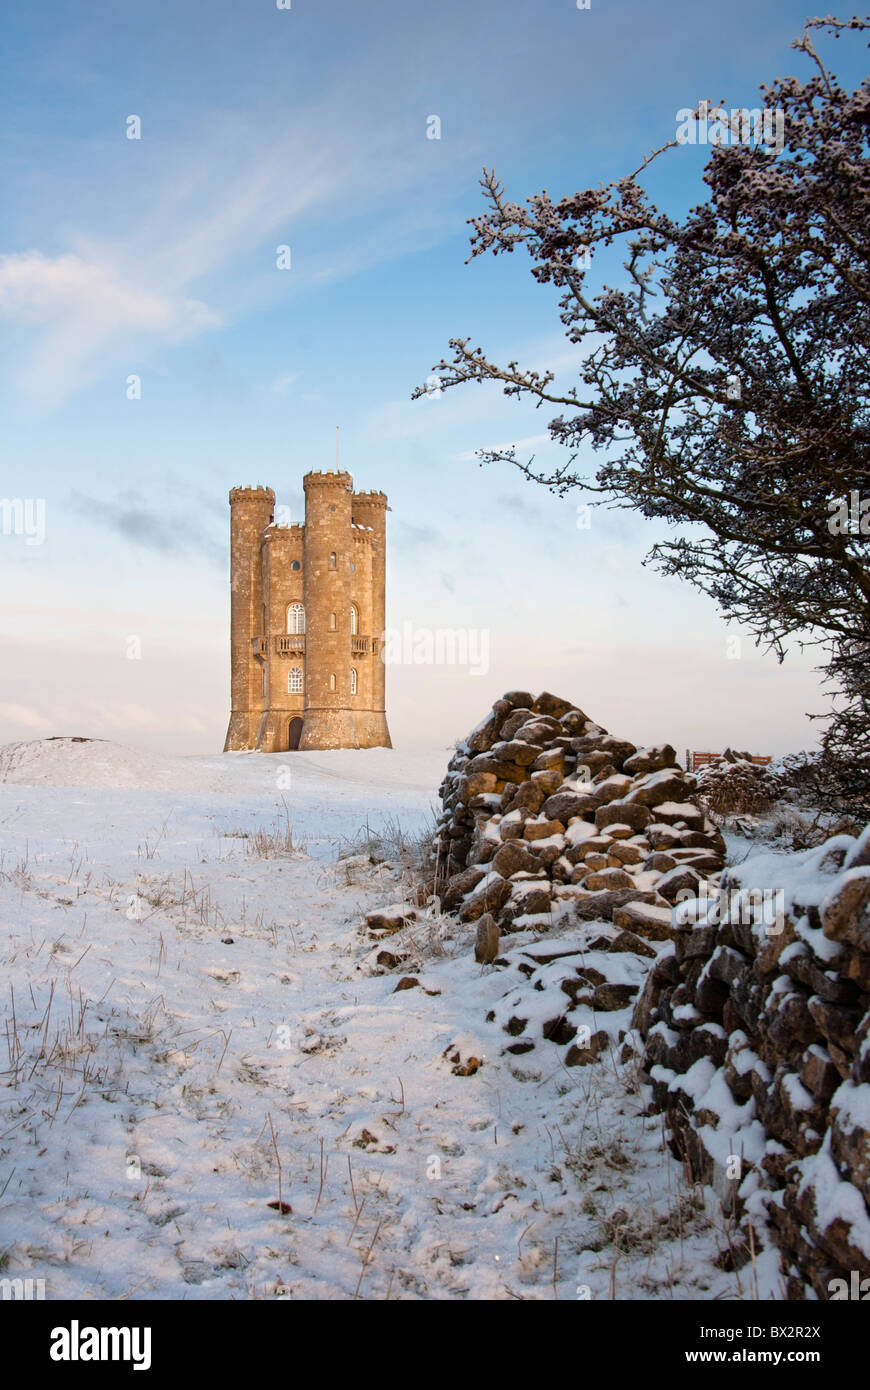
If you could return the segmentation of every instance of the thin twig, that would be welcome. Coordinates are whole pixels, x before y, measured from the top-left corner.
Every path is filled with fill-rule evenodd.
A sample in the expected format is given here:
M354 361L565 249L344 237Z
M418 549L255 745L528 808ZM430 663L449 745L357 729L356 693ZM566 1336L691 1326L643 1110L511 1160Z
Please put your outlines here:
M354 1234L363 1211L365 1204L366 1198L364 1197L357 1211L356 1218L345 1246L349 1246Z
M357 1286L354 1295L354 1300L358 1296L360 1287L368 1264L376 1241L379 1233L381 1222L379 1221L374 1233L372 1240L364 1258Z
M319 1142L320 1144L320 1182L318 1194L314 1210L314 1214L316 1214L322 1195L328 1162L328 1155L326 1159L326 1165L324 1165L324 1161L323 1138L321 1137Z
M278 1209L279 1215L284 1215L284 1204L282 1194L282 1169L276 1137L271 1117L271 1112L267 1117L271 1132L278 1174Z

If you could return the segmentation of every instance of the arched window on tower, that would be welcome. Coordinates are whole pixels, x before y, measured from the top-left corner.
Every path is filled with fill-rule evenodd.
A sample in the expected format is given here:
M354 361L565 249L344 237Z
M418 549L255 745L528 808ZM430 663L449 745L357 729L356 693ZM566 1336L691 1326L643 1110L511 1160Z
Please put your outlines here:
M350 691L351 695L357 695L357 671L355 668L351 668L350 675Z
M302 668L298 666L294 666L290 668L288 675L288 692L292 694L300 694L303 690L303 675Z
M336 552L331 552L329 558L329 569L334 571L337 567L337 556Z
M330 622L329 626L332 631L337 630L337 614L333 612L330 615Z
M330 674L330 691L335 692L337 688L337 679L335 673Z
M306 629L305 609L302 603L297 602L289 605L287 609L287 633L295 635L304 634Z
M355 605L351 603L350 612L351 635L358 635L358 611Z

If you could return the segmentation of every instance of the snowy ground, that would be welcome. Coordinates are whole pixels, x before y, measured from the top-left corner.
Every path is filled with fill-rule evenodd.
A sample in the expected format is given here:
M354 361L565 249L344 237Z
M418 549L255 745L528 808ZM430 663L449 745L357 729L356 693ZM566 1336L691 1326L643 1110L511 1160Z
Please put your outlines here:
M661 1117L644 1118L631 1060L568 1069L550 1042L521 1057L504 1052L511 1038L487 1017L517 978L514 971L474 964L472 927L444 936L435 923L417 929L420 987L395 993L398 974L370 974L372 942L361 929L364 913L402 896L401 869L346 856L362 829L418 833L429 819L448 754L373 751L158 759L109 743L62 740L0 748L0 1274L45 1279L47 1298L679 1298L778 1296L749 1266L736 1276L713 1264L729 1243L720 1215L683 1181L663 1142ZM574 934L507 937L506 957L583 944ZM258 857L252 831L284 832L289 822L298 852ZM457 1076L444 1053L452 1047L483 1062L473 1075Z

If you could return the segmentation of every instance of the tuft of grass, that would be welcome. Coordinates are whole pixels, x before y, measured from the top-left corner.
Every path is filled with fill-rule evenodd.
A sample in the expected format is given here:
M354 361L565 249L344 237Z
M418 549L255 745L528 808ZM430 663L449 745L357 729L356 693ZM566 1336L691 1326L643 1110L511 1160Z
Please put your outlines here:
M751 776L745 778L724 776L718 784L703 789L699 798L708 814L719 822L732 815L763 815L769 812L774 805L775 797L763 780Z
M255 858L297 858L306 856L306 842L295 837L286 800L282 797L283 813L277 817L270 827L257 827L251 830L238 829L222 832L226 838L239 838L245 841L245 854Z
M336 870L344 887L356 884L369 875L376 880L388 876L389 901L401 900L416 910L417 918L388 939L392 950L394 945L401 958L403 973L420 969L427 960L452 956L457 949L466 950L475 933L475 924L461 924L456 917L442 911L438 890L440 882L437 858L433 849L436 827L434 812L422 827L409 834L397 819L388 816L377 830L367 821L358 832L337 842Z
M388 816L377 830L372 828L368 821L353 836L343 837L336 842L336 858L338 862L363 855L368 857L372 864L395 863L408 873L423 874L430 863L435 827L434 815L424 827L410 834L404 830L399 819Z
M861 823L848 816L838 816L826 809L818 809L811 813L781 800L774 804L767 815L755 817L749 826L742 826L738 818L726 818L726 822L735 828L743 830L751 839L773 844L792 852L797 852L818 847L830 837L839 834L859 835L863 827Z
M24 855L17 860L14 865L7 863L5 850L0 850L0 880L15 885L23 890L32 888L34 883L33 877L30 869L29 846L27 846Z
M433 899L425 906L424 913L388 939L389 950L396 949L401 958L401 972L407 974L420 970L427 960L451 957L459 951L466 953L474 937L475 924L462 924L454 917L441 911L437 899Z

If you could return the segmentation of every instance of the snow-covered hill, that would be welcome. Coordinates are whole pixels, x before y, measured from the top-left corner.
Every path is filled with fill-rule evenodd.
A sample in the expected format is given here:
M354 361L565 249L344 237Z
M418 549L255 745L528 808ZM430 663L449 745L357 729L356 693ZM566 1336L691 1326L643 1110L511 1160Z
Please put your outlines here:
M223 1298L274 1296L333 1298L707 1298L750 1291L713 1262L727 1246L720 1216L686 1186L664 1143L660 1118L643 1118L633 1062L566 1068L547 1042L531 1056L510 1055L500 1023L485 1021L506 993L505 970L474 964L472 931L422 917L417 932L416 986L396 992L397 974L371 974L372 942L361 930L364 913L402 897L402 866L350 854L368 833L417 835L428 821L448 754L374 751L161 759L107 742L58 739L0 748L0 1245L5 1275L46 1279L46 1297ZM530 954L583 949L585 927L536 939L528 933L505 938L502 954L528 976ZM256 831L286 843L289 826L297 850L258 858ZM483 1063L471 1075L456 1075L449 1057L456 1050Z

